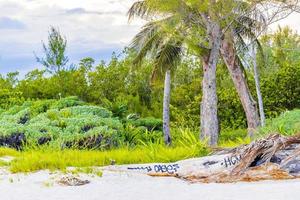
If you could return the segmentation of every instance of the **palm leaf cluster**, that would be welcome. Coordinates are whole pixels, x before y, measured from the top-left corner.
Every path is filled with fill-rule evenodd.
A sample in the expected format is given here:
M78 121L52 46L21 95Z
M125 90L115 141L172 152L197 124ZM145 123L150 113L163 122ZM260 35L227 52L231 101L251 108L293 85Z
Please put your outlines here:
M161 24L167 23L171 23L172 18L166 18L166 19L150 22L145 25L142 29L133 39L131 45L130 43L130 48L134 49L137 53L133 63L136 65L140 65L142 61L146 58L147 59L152 60L154 66L153 71L152 78L156 78L157 76L161 76L167 70L171 70L175 69L176 64L180 61L181 56L183 52L183 46L181 41L175 39L169 32L165 30L164 26Z

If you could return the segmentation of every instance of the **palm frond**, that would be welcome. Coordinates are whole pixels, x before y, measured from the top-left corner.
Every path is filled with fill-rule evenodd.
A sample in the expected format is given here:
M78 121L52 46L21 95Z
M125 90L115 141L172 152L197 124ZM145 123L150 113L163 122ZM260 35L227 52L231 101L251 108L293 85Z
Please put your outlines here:
M154 69L152 75L152 80L155 80L157 77L162 75L165 71L169 69L173 69L174 71L176 64L181 60L182 52L183 54L182 47L182 43L178 41L173 41L171 38L170 40L166 42L167 43L161 45L156 54L154 60Z
M258 13L254 13L254 16L240 16L236 21L233 31L235 38L236 49L238 53L240 58L246 57L248 57L244 55L248 53L251 51L249 47L254 45L257 49L260 55L260 56L264 57L263 49L258 39L258 35L257 32L261 32L264 28L266 24L266 20L263 14Z
M140 17L142 19L148 19L150 17L155 16L156 12L148 5L146 0L141 0L143 1L138 1L133 4L129 10L127 14L128 16L128 20L130 21L136 17Z
M146 57L149 52L153 51L153 48L157 47L159 43L161 43L163 39L163 37L161 37L163 33L162 32L159 28L159 26L157 22L149 22L149 23L145 25L142 29L133 39L129 47L133 49L137 52L137 55L133 61L134 65L139 65L144 58Z

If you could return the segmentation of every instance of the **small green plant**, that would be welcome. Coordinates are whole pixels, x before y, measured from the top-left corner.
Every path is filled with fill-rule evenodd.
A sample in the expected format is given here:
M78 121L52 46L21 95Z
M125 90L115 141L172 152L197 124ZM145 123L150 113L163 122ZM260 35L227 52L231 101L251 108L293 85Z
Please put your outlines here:
M9 165L9 163L4 161L0 160L0 167L7 166Z
M300 110L298 109L296 109L292 111L287 111L283 113L279 116L273 119L271 119L267 121L267 125L259 130L259 136L261 137L267 134L274 133L279 133L285 135L292 135L300 132Z

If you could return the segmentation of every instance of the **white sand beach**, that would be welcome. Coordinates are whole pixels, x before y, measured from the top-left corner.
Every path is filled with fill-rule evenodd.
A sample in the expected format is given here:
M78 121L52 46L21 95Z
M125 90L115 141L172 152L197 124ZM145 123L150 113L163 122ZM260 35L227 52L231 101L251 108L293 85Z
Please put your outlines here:
M3 170L0 173L0 199L3 200L194 200L242 200L295 200L299 198L300 194L300 180L276 181L267 181L252 183L218 184L192 184L176 178L168 177L152 177L145 175L129 173L111 172L104 172L103 177L81 175L79 178L89 180L89 184L81 186L63 186L56 183L56 180L65 175L54 173L50 173L47 171L43 171L27 174L11 174Z

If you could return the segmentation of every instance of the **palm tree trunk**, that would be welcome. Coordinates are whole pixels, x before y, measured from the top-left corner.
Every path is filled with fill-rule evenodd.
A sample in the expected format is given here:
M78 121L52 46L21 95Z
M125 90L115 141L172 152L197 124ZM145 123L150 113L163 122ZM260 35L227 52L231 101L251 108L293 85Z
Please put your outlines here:
M169 69L168 69L165 74L164 92L163 107L163 125L164 141L166 145L170 145L171 143L170 124L170 100L171 82L171 73Z
M218 141L219 132L219 128L217 108L218 101L216 89L216 70L219 57L219 50L221 45L220 34L220 29L218 25L212 23L211 36L211 48L208 56L202 56L203 70L202 91L203 93L201 105L201 132L200 136L201 140L208 139L208 144L211 146L216 146Z
M254 134L256 130L259 125L259 118L255 100L252 97L245 77L242 69L235 53L235 50L232 44L228 39L224 39L222 42L221 52L223 59L225 63L226 64L239 96L246 115L248 126L248 134L252 139L254 135Z
M260 120L261 126L265 126L265 116L263 102L262 96L260 88L260 83L259 74L257 66L256 57L256 51L254 48L253 55L253 64L254 76L256 88L257 95L259 108Z

